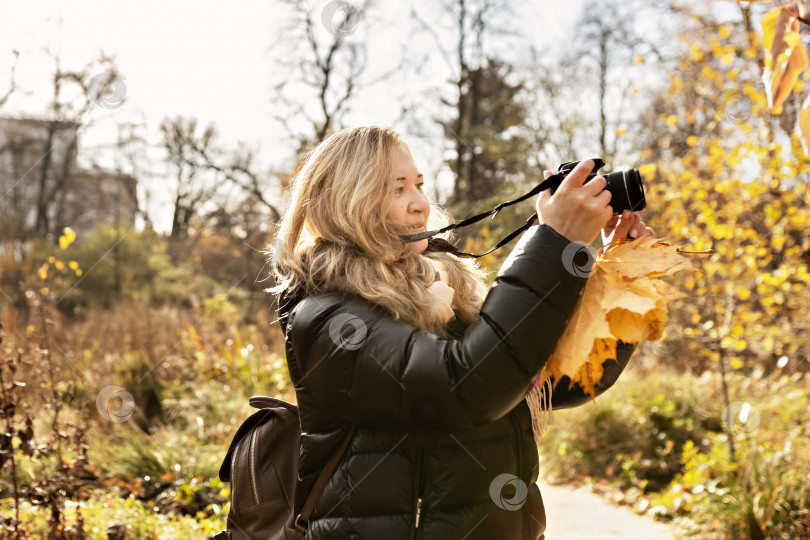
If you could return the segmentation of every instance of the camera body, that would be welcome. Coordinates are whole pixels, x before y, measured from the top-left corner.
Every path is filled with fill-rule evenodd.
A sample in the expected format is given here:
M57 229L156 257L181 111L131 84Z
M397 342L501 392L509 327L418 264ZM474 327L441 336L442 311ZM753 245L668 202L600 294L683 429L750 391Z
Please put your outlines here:
M638 169L631 169L623 171L618 171L602 175L607 181L606 189L611 193L611 205L614 215L622 214L623 210L638 211L643 210L646 206L646 201L643 184ZM565 177L567 177L580 162L565 162L559 166L557 173L548 179L553 193ZM597 171L604 166L604 162L599 158L591 158L595 164L585 181L586 183L598 175Z

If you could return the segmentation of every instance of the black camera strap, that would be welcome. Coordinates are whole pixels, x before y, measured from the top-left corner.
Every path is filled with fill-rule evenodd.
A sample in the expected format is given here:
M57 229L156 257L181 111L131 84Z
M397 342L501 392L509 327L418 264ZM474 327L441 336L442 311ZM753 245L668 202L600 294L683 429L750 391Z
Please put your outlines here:
M477 222L491 215L492 219L505 207L516 204L545 190L559 185L565 175L556 173L523 195L513 200L502 203L490 210L444 227L438 230L424 232L412 235L404 235L400 237L404 242L411 242L429 238L427 250L450 252L460 257L479 258L488 254L508 243L531 226L537 219L536 212L521 226L500 240L496 245L486 252L481 254L473 254L461 251L445 239L441 238L433 238L434 236L450 230L467 226Z

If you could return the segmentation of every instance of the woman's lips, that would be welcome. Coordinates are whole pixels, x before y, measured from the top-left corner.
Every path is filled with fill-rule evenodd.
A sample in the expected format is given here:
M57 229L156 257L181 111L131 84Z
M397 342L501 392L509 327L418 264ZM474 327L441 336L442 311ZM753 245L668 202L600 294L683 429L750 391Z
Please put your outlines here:
M424 226L415 226L417 227L412 226L408 228L415 234L422 232L426 232L424 231L426 230Z

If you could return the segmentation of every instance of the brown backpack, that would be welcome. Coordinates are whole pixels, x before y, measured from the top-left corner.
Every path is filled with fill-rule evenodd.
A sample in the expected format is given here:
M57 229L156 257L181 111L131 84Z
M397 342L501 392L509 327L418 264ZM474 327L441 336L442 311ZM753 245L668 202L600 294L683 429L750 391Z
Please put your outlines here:
M354 431L352 427L324 468L307 498L300 514L294 516L294 494L298 471L300 427L297 405L270 396L251 396L250 405L259 409L244 421L233 438L219 472L220 480L231 483L230 508L227 519L227 528L213 536L211 540L301 540L306 533L311 513L327 482L349 442Z

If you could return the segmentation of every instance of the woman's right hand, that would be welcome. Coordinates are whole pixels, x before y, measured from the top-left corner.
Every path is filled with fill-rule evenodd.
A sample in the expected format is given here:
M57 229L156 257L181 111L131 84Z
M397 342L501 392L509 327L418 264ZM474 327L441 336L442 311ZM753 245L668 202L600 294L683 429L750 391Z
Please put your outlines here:
M591 244L613 215L613 211L610 205L611 193L605 189L607 180L602 176L597 176L588 182L584 183L595 164L590 159L581 161L561 183L552 196L550 188L541 192L536 201L536 209L540 224L548 225L561 235L569 240ZM546 178L553 174L549 171L543 171Z

